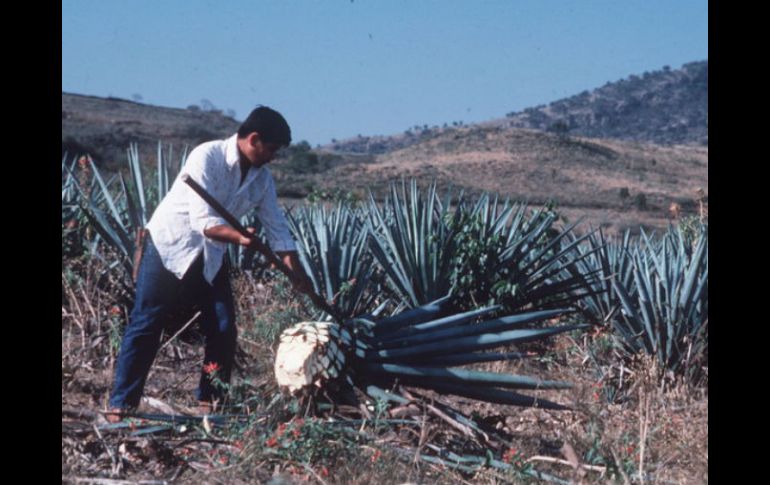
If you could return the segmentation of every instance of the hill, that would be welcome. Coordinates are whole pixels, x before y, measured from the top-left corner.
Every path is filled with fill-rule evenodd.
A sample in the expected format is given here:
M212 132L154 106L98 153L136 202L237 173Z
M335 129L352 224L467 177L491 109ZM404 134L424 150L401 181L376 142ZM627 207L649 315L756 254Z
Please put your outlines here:
M442 131L413 145L381 155L336 154L332 152L320 152L319 160L327 160L328 166L321 164L318 171L301 173L291 168L293 160L276 163L273 170L283 196L296 197L314 193L329 196L340 187L359 198L365 198L370 188L378 198L384 196L388 183L414 176L426 184L435 181L439 186L465 190L465 194L477 194L484 191L537 205L554 202L568 218L586 217L586 224L605 227L612 233L641 225L651 228L664 228L671 219L671 205L677 203L681 214L695 214L699 209L697 190L708 188L708 148L688 145L662 146L647 143L576 137L515 128L471 126Z
M569 133L581 136L650 142L663 145L684 144L708 146L708 61L685 64L681 69L672 70L665 66L664 70L634 75L591 91L584 91L576 96L553 102L548 105L528 109L520 113L510 113L505 121L498 121L492 124Z
M648 142L663 145L682 144L708 146L708 61L687 63L679 69L673 70L666 66L661 70L634 75L615 82L608 82L602 87L544 105L529 108L519 112L510 112L506 117L478 124L483 127L524 128L578 136ZM461 121L439 127L415 126L400 134L388 136L364 136L338 141L322 147L326 150L344 153L371 154L383 154L419 143L436 135L463 126Z
M111 168L124 165L126 157L126 150L131 142L138 142L141 160L156 159L158 141L177 146L181 149L186 145L193 147L202 142L231 135L236 131L240 123L215 111L207 111L159 107L117 98L104 98L62 93L62 153L75 154L89 153L99 165Z

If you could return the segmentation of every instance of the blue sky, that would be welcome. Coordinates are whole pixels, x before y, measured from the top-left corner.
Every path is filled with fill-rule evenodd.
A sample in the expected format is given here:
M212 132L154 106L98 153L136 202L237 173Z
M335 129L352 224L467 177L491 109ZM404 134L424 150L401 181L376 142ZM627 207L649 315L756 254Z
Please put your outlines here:
M144 103L181 108L207 100L219 109L233 110L241 121L255 105L264 104L283 112L292 127L294 140L321 144L358 135L396 134L414 125L483 121L578 93L628 76L708 58L708 0L497 0L250 0L62 0L62 91L130 99L138 94Z

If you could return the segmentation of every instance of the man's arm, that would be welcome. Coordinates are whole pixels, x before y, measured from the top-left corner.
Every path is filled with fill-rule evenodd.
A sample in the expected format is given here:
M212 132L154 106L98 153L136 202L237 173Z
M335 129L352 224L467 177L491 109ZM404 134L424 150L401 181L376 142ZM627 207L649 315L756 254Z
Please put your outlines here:
M300 262L296 251L278 251L276 254L281 260L292 272L291 280L296 289L301 292L306 293L313 290L313 284L307 276ZM218 241L248 246L252 243L252 239L245 237L232 227L228 225L219 225L205 229L204 234L208 237ZM247 231L255 234L255 228L247 227Z
M245 237L238 231L231 226L226 224L224 225L220 225L209 227L203 231L204 235L209 238L217 241L247 246L251 243L251 239ZM256 229L248 227L250 228L246 228L249 232L254 233Z

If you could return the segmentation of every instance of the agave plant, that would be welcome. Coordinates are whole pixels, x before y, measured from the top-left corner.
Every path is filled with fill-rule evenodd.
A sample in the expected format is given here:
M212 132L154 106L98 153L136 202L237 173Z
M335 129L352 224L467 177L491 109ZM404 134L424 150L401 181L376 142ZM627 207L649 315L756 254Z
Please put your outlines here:
M566 309L545 310L495 318L499 305L456 314L448 296L436 301L380 319L361 317L348 319L342 324L330 322L301 322L285 330L280 337L275 360L275 377L283 391L306 398L321 397L331 400L336 410L353 409L376 422L416 423L407 419L388 419L411 415L423 423L428 414L450 425L461 439L442 433L439 442L425 442L421 437L418 449L410 452L411 458L476 473L483 465L510 471L511 465L495 459L510 444L509 437L458 408L459 399L449 403L444 397L451 395L491 403L557 410L570 409L564 405L533 394L541 390L562 390L572 387L568 382L547 380L521 375L473 370L464 366L486 362L506 361L525 357L519 352L493 352L498 348L544 339L557 334L587 327L583 325L568 325L546 328L531 328L529 324L564 314ZM532 469L522 472L538 479L563 483L567 482ZM339 404L354 404L356 408L335 406Z
M328 209L323 206L304 207L288 213L287 217L292 234L297 242L300 259L318 294L322 295L342 317L350 317L362 313L373 305L378 293L375 289L373 257L368 250L368 238L369 234L362 215L347 204L341 202L333 209Z
M173 167L170 161L173 154L171 146L164 152L161 142L158 144L158 152L157 183L153 186L146 186L146 179L139 160L138 147L133 143L129 148L127 157L131 182L126 182L121 172L105 181L99 169L93 163L88 167L94 178L89 190L85 190L78 184L71 185L77 194L77 199L81 210L102 241L112 247L119 256L121 260L111 262L113 266L118 265L122 266L127 277L133 274L136 251L140 243L144 227L158 203L169 190L169 181L178 170L186 156L184 152L179 164ZM70 177L75 177L73 169L63 164ZM93 254L98 257L99 253L95 250Z
M574 264L589 255L577 252L582 238L566 239L576 224L559 230L555 225L558 215L548 210L529 211L525 205L514 205L507 201L501 203L485 194L474 205L464 201L461 194L454 210L449 209L452 199L449 192L442 202L437 195L435 186L430 186L425 197L419 192L413 179L408 195L403 182L400 194L394 184L382 211L372 201L370 205L371 251L387 275L389 283L409 306L418 306L450 292L468 308L483 304L502 303L508 311L518 311L530 306L555 308L571 304L593 291L587 282L593 275L580 272Z
M62 157L62 196L61 200L62 204L62 224L65 225L70 221L76 218L78 211L76 185L78 185L78 180L75 175L74 165L76 164L76 159L73 159L71 164L67 165L67 153Z
M84 244L83 217L78 202L78 191L80 188L81 181L76 175L76 170L77 158L73 158L72 162L68 164L66 153L62 160L62 197L61 201L62 235L62 251L63 255L73 256L82 252Z
M418 189L416 181L412 178L408 195L406 189L406 183L402 181L400 194L395 184L391 184L389 197L385 201L381 210L370 195L368 222L371 235L370 250L386 274L391 287L408 306L415 307L427 303L447 294L451 287L452 259L455 253L455 239L447 221L451 219L448 200L442 203L437 194L435 184L430 186L424 196Z
M670 229L659 242L642 233L642 244L631 256L633 283L624 282L619 278L613 279L613 288L617 293L622 309L621 316L612 321L619 337L619 344L627 353L645 352L656 357L661 369L684 375L691 383L701 377L702 365L708 357L708 228L703 224L698 238L690 246L681 230Z
M173 161L173 146L169 145L164 152L162 143L158 142L156 178L155 184L149 184L143 171L139 156L138 145L132 143L129 148L127 157L131 184L125 184L122 178L126 202L128 206L128 215L133 228L142 228L146 225L154 210L170 189L171 182L179 172L187 156L186 147L177 163Z
M595 272L578 270L577 264L591 254L580 254L578 245L591 234L577 238L571 233L577 222L565 228L556 228L554 224L559 216L546 208L530 212L525 204L512 204L507 200L502 204L484 194L469 211L460 205L461 217L455 219L460 227L456 237L457 254L452 278L456 282L455 291L474 302L503 304L507 311L518 311L526 307L553 308L574 303L592 292L590 284Z
M372 398L404 403L408 394L398 388L398 384L495 403L558 409L565 409L560 404L513 391L516 390L564 389L571 386L565 382L540 380L530 377L462 369L464 365L482 362L504 361L523 357L517 352L486 352L492 349L546 338L564 332L582 328L582 324L545 328L524 328L527 324L555 317L569 311L564 309L538 311L480 321L498 311L499 307L495 306L459 313L452 313L449 298L445 297L428 304L382 319L352 318L341 325L330 322L303 322L283 331L276 354L275 373L279 386L293 393L320 387L328 392L357 388Z
M632 248L630 236L630 231L626 231L621 240L606 240L600 228L598 232L590 234L585 243L578 246L578 250L585 257L576 259L575 264L580 274L595 274L596 277L587 282L592 291L581 299L578 306L591 323L598 325L608 325L622 305L613 286L613 280L626 287L630 285L633 277L630 256ZM570 240L575 240L574 236L570 236Z

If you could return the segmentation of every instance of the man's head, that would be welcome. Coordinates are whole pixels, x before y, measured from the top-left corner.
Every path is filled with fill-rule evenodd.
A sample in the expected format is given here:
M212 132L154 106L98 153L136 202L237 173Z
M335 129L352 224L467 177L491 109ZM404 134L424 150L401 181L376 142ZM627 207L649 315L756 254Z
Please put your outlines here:
M288 124L282 115L276 111L264 106L260 106L254 109L238 129L238 146L242 153L252 165L259 167L271 161L280 148L288 146L291 141L291 132Z

